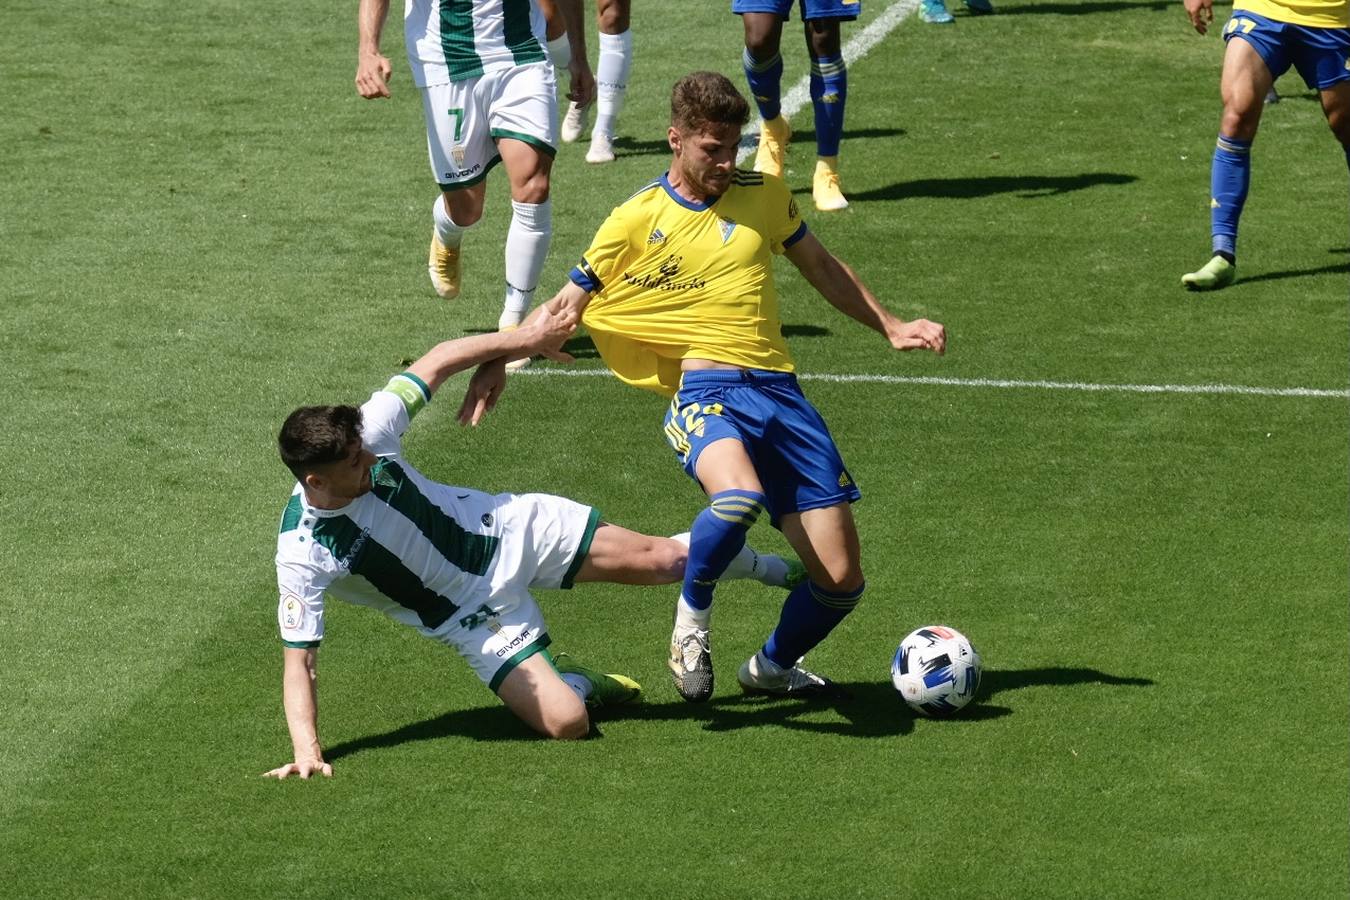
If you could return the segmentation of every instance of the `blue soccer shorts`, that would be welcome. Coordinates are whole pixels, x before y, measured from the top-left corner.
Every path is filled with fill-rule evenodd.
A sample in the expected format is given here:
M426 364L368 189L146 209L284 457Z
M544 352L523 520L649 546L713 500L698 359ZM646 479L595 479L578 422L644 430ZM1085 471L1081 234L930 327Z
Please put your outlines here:
M794 374L759 370L704 370L685 372L665 418L665 433L687 473L697 481L696 464L703 449L718 439L731 438L741 442L754 465L764 491L773 526L778 528L782 515L858 501L862 495L846 468L822 417L804 397Z
M775 14L785 21L791 19L791 10L794 5L798 5L802 20L827 19L857 19L861 12L861 0L732 0L731 8L733 13L738 14L759 12Z
M1310 89L1327 89L1342 81L1350 80L1350 29L1307 27L1278 21L1239 9L1234 10L1224 29L1225 42L1238 37L1250 43L1263 60L1274 78L1278 78L1293 65Z

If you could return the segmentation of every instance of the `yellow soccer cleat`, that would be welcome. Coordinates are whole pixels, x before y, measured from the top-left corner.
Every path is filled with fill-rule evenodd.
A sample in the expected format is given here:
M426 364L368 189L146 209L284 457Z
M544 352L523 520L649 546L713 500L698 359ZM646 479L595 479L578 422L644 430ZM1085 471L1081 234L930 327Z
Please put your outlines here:
M498 332L508 332L517 329L525 316L524 312L519 314L504 311L499 317ZM525 357L507 362L505 368L509 371L517 371L530 366L533 357Z
M444 299L454 299L460 294L461 284L460 259L460 247L451 248L444 245L433 230L428 259L428 271L430 279L437 294Z
M849 203L843 194L837 169L837 157L819 157L813 178L813 199L817 209L823 211L836 211L846 209Z
M755 171L783 178L787 149L792 131L786 117L780 116L762 123L759 144L754 166Z
M630 703L639 700L641 693L641 685L629 677L618 674L602 673L577 664L568 654L560 653L553 659L555 667L559 673L571 673L579 675L591 683L593 689L586 699L586 705L591 708L608 707Z
M1216 253L1200 270L1182 275L1182 283L1188 290L1197 291L1217 290L1232 284L1236 277L1236 265Z

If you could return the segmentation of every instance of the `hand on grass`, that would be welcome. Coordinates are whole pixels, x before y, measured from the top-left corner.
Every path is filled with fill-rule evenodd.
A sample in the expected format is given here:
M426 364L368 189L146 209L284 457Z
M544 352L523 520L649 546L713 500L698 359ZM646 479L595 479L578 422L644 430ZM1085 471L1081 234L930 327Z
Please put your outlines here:
M292 762L263 773L263 777L273 777L281 781L291 775L297 775L302 779L308 780L312 775L321 774L326 777L332 777L332 768L331 764L318 760L309 759L297 762Z

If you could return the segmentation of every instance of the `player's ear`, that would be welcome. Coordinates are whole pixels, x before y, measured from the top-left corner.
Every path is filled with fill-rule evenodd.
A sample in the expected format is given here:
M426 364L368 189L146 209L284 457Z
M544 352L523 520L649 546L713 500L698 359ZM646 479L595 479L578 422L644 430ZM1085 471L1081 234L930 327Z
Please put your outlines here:
M668 129L668 145L673 152L679 153L681 150L681 135L678 129L672 125Z
M304 473L303 483L306 488L316 491L323 491L326 486L326 480L320 475L312 471Z

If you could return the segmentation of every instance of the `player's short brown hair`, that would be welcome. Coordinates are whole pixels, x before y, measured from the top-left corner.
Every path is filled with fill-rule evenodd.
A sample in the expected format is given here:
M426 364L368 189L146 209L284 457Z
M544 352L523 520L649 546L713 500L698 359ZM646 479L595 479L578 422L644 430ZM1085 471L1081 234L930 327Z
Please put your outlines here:
M278 449L283 462L300 481L314 467L346 459L354 442L360 440L361 412L356 406L303 406L290 414L285 421L278 436Z
M749 119L749 107L747 102L728 78L718 73L707 71L696 71L683 77L674 85L671 101L671 125L683 134L702 132L709 125L731 125L744 126Z

